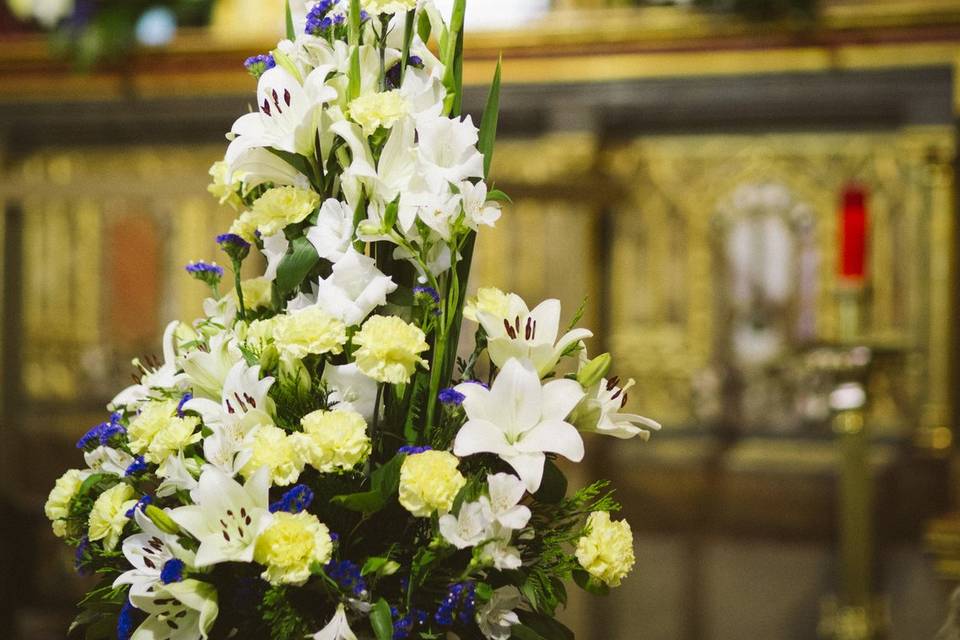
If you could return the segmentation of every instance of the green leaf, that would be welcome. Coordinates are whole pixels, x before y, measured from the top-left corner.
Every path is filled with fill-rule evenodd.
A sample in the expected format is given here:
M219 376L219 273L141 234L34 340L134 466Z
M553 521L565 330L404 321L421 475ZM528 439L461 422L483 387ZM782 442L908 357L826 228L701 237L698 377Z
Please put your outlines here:
M360 56L359 58L360 37L361 33L360 14L361 9L359 0L350 0L348 40L351 48L350 64L348 78L348 99L352 101L360 95L361 87Z
M358 493L335 496L331 500L332 503L342 507L351 511L368 514L377 512L383 509L387 502L386 497L377 491L370 491L368 492Z
M368 558L361 569L361 575L365 576L379 572L390 560L388 557L377 556Z
M384 212L383 227L387 229L393 229L397 222L399 211L399 196L388 204Z
M364 513L374 513L383 509L387 504L392 496L398 492L400 472L405 455L399 454L377 469L371 475L371 491L336 496L332 498L332 502L349 510Z
M286 0L285 12L286 20L286 38L292 41L296 39L296 34L293 21L292 13L289 0Z
M371 477L373 487L386 496L390 496L398 492L400 481L400 474L403 462L406 457L404 454L397 454L389 461L374 471Z
M512 204L513 202L509 195L500 190L494 189L488 192L487 199L495 201L506 202Z
M306 237L295 238L291 244L292 251L283 258L277 270L276 286L281 296L285 296L301 284L306 276L320 260L316 250Z
M554 640L552 639L546 638L524 624L516 624L511 627L511 638L517 640Z
M572 631L554 618L537 613L520 610L517 613L520 618L522 625L536 633L541 637L550 640L574 640L575 637Z
M586 571L581 569L573 570L573 578L575 583L585 591L593 595L604 596L609 595L610 590L609 587L592 576Z
M556 465L553 461L548 459L545 464L542 482L539 490L534 494L536 499L542 503L553 504L560 503L566 495L568 483L563 473Z
M369 616L371 625L378 640L392 640L394 631L392 617L389 604L381 597L372 608Z
M405 15L404 39L401 54L401 72L400 76L402 84L405 75L410 51L414 34L416 30L416 9L412 9Z
M479 141L478 148L484 158L484 176L489 178L490 170L498 126L502 68L502 55L498 60L494 76L492 81L479 132Z
M308 159L301 155L295 153L274 149L270 147L264 147L265 149L281 159L298 171L306 176L311 176L313 172L310 166Z
M428 43L431 35L431 26L430 17L428 13L425 11L420 14L417 23L417 32L420 38L424 43Z
M447 96L445 100L445 113L455 115L459 115L462 98L463 31L466 0L455 0L451 17L449 29L443 53L443 61L445 68L443 83L447 91Z
M110 478L112 474L93 474L86 479L81 485L76 494L78 496L83 496L88 493L101 482Z

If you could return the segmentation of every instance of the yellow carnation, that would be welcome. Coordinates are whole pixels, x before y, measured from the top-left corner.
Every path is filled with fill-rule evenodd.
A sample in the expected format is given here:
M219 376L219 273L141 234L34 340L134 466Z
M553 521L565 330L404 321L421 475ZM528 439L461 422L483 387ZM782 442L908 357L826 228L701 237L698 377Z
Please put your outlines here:
M361 126L365 135L372 135L381 127L389 129L399 120L409 113L409 104L398 89L380 93L374 92L363 95L352 101L349 106L349 111L351 119Z
M450 510L457 495L466 483L464 476L457 469L459 461L457 457L447 452L439 451L427 451L422 453L408 456L404 461L401 468L399 494L399 503L416 517L429 517L435 510L445 514Z
M576 556L580 564L593 577L612 587L620 586L622 580L631 570L635 561L633 546L633 537L630 525L626 520L612 521L608 512L592 512L587 521L588 533L579 539L576 549Z
M271 188L254 202L250 216L250 220L261 233L265 237L281 232L286 226L303 221L320 205L320 196L313 191L290 186Z
M238 194L239 189L243 187L240 181L228 182L229 166L225 161L221 160L216 162L210 167L209 171L212 181L208 188L208 192L215 197L216 197L221 205L227 204L236 209L242 208L243 203Z
M345 323L318 307L308 307L283 317L279 316L274 329L274 341L281 353L289 357L300 359L312 354L340 354L347 339Z
M272 484L279 486L286 486L294 484L303 470L304 462L294 445L293 441L284 430L272 425L263 425L256 430L253 437L252 455L248 461L241 470L241 474L247 479L254 475L261 467L267 467L270 473Z
M311 577L310 567L312 563L325 564L330 560L332 553L332 542L328 528L313 515L306 512L294 514L279 512L274 517L272 524L258 537L254 552L254 560L267 568L262 574L263 579L276 586L285 584L301 586Z
M476 297L468 298L464 307L463 316L475 322L478 321L477 313L481 311L485 312L497 317L507 317L510 310L510 304L509 295L498 289L493 287L487 287L478 289Z
M332 411L315 411L302 418L303 434L295 434L295 443L305 461L318 470L325 473L352 468L367 459L371 451L371 442L367 432L367 423L360 414L350 410L336 409Z
M416 326L405 322L396 316L373 316L367 320L354 338L353 343L360 347L355 353L356 364L363 373L376 380L393 384L407 383L418 365L426 366L427 362L418 355L429 349L424 333Z
M155 434L148 447L145 455L146 461L160 465L169 455L178 453L190 445L200 441L201 435L197 430L199 419L192 416L182 418L172 418Z
M403 14L417 7L417 0L362 0L361 5L363 9L372 15L379 15L388 14L390 15Z
M257 231L256 221L251 212L248 211L241 214L232 224L228 232L242 238L252 244L256 238L255 232Z
M145 453L149 448L153 440L167 425L173 419L179 402L172 400L167 401L153 401L146 404L141 411L130 423L128 430L129 446L133 454L137 455Z
M259 320L254 320L248 324L238 323L235 330L239 337L250 347L257 351L261 351L271 343L273 342L276 329L285 316L275 316L275 317Z
M254 310L260 308L271 307L273 303L272 296L272 280L265 277L260 277L245 280L241 282L241 290L243 294L245 308ZM231 295L236 296L235 288Z
M103 492L95 501L89 516L89 527L88 536L90 541L103 540L104 549L111 550L115 548L123 531L129 519L125 514L137 504L133 488L129 485L121 483Z
M75 469L71 469L61 476L56 482L48 497L44 507L45 513L52 523L54 533L58 537L64 537L66 533L66 524L65 520L69 514L70 503L85 479L85 473Z

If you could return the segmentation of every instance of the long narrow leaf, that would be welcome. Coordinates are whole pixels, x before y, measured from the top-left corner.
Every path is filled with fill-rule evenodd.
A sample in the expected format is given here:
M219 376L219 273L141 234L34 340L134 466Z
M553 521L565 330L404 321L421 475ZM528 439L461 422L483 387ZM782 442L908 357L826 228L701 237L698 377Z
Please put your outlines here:
M462 66L463 32L466 0L455 0L448 31L447 36L442 53L445 69L443 82L447 92L447 97L445 101L445 112L449 114L457 114L462 96Z
M498 61L485 108L483 114L479 134L479 149L484 158L484 176L489 179L499 119L502 61L502 56Z
M349 14L349 31L348 36L351 49L349 76L348 96L351 101L359 96L361 89L360 58L360 35L361 31L360 18L360 13L361 9L359 0L351 0Z
M405 19L405 24L404 37L400 65L401 63L400 83L402 84L405 76L410 50L414 34L416 30L416 8L407 12Z
M289 0L286 0L285 6L286 28L286 38L291 41L295 40L296 36L292 13Z

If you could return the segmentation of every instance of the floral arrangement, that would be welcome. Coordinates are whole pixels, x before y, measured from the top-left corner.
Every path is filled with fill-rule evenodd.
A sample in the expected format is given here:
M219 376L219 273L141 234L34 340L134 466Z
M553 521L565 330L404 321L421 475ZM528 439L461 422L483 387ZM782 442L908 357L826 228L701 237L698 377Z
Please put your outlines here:
M466 288L476 233L498 221L506 194L487 186L498 116L500 73L498 66L480 128L460 115L464 0L457 0L448 25L429 0L312 0L287 9L288 38L269 54L250 58L245 65L258 80L257 109L234 122L225 159L212 167L211 193L240 213L229 231L216 239L233 268L229 294L222 265L193 262L185 270L210 288L203 319L169 324L163 338L163 359L135 360L137 382L112 399L109 418L78 441L87 467L61 476L45 505L55 533L76 548L76 567L100 580L83 601L73 629L83 637L143 640L425 638L549 639L574 637L554 616L567 599L566 579L595 594L619 585L634 563L630 526L610 516L618 507L604 481L569 492L557 458L578 462L585 456L582 432L646 438L657 423L622 411L630 384L609 377L610 355L588 358L584 342L592 333L573 324L561 333L559 301L548 300L531 309L519 296L487 287L468 300ZM266 265L262 276L243 281L240 267L258 253ZM457 357L462 323L473 329L473 337Z

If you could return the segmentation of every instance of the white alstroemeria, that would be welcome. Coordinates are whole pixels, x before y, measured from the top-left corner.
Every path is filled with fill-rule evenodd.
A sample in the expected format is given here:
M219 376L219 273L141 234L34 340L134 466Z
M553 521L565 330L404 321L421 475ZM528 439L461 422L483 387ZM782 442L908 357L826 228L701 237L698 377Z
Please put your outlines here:
M638 436L643 440L649 439L651 430L659 430L662 426L653 420L639 415L619 412L627 403L627 392L636 382L631 378L622 388L618 386L619 378L609 379L602 379L591 387L584 398L571 415L571 421L583 432L593 432L622 439L628 439Z
M344 256L350 246L353 239L353 211L347 204L332 198L325 200L320 209L316 225L309 228L304 235L316 250L319 257L335 262Z
M397 247L394 252L394 259L408 260L417 271L419 282L426 283L429 279L426 274L427 271L435 277L448 271L452 265L452 252L449 245L434 234L432 234L425 240L416 235L415 245L427 244L428 248L425 255L426 263L422 264L419 259L415 259L413 255L403 247Z
M237 315L237 304L236 297L227 295L219 298L206 298L203 302L203 309L206 319L198 329L203 334L209 336L215 335L222 332L224 328L232 326Z
M205 567L224 562L252 562L257 537L270 525L273 516L268 512L270 479L267 467L260 469L242 485L218 468L209 465L202 473L197 487L191 495L196 504L173 509L169 514L172 519L200 542L195 561L196 567Z
M513 474L499 473L487 476L488 488L488 496L480 496L480 502L488 511L492 520L497 522L504 527L514 530L523 529L527 524L531 516L530 508L519 504L526 492L526 485Z
M92 471L100 473L108 473L124 477L126 470L134 461L134 457L124 451L105 446L99 446L93 450L84 453L84 458L88 466Z
M201 471L201 466L194 458L186 459L182 451L169 455L157 468L156 475L163 480L156 490L157 497L162 498L172 495L179 491L192 492L197 486L197 478Z
M460 216L461 208L461 200L459 195L451 192L447 189L436 193L424 191L418 192L404 193L401 197L398 215L398 222L405 235L409 234L418 219L434 231L445 242L449 242L451 238L451 225L457 221Z
M522 559L518 548L512 546L511 541L513 531L494 522L489 531L488 542L481 547L480 558L483 562L490 564L498 570L514 570L522 566Z
M471 117L467 116L464 120L442 117L423 117L417 123L419 167L433 190L438 191L446 184L457 184L470 178L483 178L483 157L477 149L478 131L473 124Z
M134 410L156 391L167 391L179 388L184 384L183 376L178 374L176 346L176 333L180 323L175 320L167 325L163 335L163 350L164 362L155 368L147 367L137 360L135 364L142 372L139 383L128 387L122 391L112 400L108 406L111 410L123 409Z
M181 366L193 390L195 398L205 397L219 399L222 393L225 379L236 364L242 361L243 357L232 334L224 331L211 337L206 349L195 349L180 359Z
M156 590L153 599L143 602L140 608L149 615L131 636L132 640L207 640L210 631L213 627L219 612L216 588L212 585L195 580L190 579L162 586Z
M289 246L288 240L283 232L282 232L263 238L263 248L262 252L267 262L266 270L263 277L272 282L276 277L280 264L288 252Z
M514 610L521 604L521 593L515 586L505 586L494 591L490 600L479 609L476 614L476 619L482 634L489 640L508 640L512 634L512 626L520 623L519 617Z
M487 186L483 181L479 182L475 185L469 181L464 181L459 184L466 224L475 231L481 225L492 227L501 216L500 204L494 201L487 201L487 195L488 191Z
M318 115L323 104L336 100L337 91L324 83L331 67L317 67L301 82L280 65L266 71L259 79L257 93L258 111L246 114L235 121L228 137L232 139L225 156L226 162L232 167L244 152L252 148L268 147L309 157L314 154L318 124Z
M411 52L420 57L424 64L424 69L419 69L415 67L408 67L400 90L410 106L410 110L414 117L420 119L425 119L438 117L442 114L446 92L442 82L444 67L428 48L422 45L422 41L415 39L421 44L411 47Z
M277 155L262 147L254 147L241 150L231 157L231 161L228 166L227 179L232 183L240 180L245 194L254 188L262 184L269 183L275 186L292 186L302 189L310 189L309 178Z
M480 502L463 503L457 515L447 514L440 517L438 525L441 536L449 543L460 549L477 546L490 538L490 528L492 523L488 512Z
M546 300L532 310L528 310L523 300L514 294L510 294L509 316L503 317L482 310L476 314L488 337L488 349L491 360L498 366L502 366L511 358L530 360L535 366L541 378L551 372L567 349L586 338L592 337L592 332L586 329L573 329L558 339L561 309L560 301L554 299Z
M377 268L375 260L359 253L351 246L343 257L333 265L331 277L320 279L315 289L316 304L332 316L341 320L349 326L358 326L376 308L386 304L386 296L397 289L397 285Z
M314 640L357 640L357 638L350 628L347 619L344 605L340 604L334 616L325 627L310 637Z
M352 410L362 415L368 423L372 423L375 410L377 387L377 382L361 372L355 363L337 366L329 364L323 369L322 384L326 387L331 408Z
M489 390L477 383L462 383L455 389L465 396L463 406L468 419L456 436L453 453L461 457L483 452L494 453L514 468L528 490L535 493L541 484L545 460L545 452L557 453L575 462L582 460L584 453L583 440L574 426L564 420L585 394L582 389L574 380L559 379L542 385L538 374L529 362L511 359L506 362Z
M186 565L193 565L195 554L180 545L176 536L163 532L140 510L136 510L134 517L142 532L126 538L122 545L122 552L132 567L117 578L113 584L115 588L121 585L130 585L129 598L134 606L141 607L145 601L153 600L157 588L162 585L161 576L165 564L170 560L176 559L182 561Z

